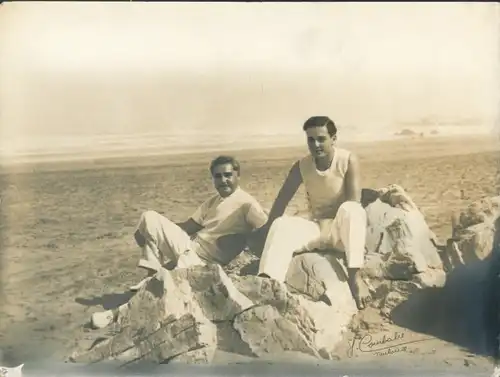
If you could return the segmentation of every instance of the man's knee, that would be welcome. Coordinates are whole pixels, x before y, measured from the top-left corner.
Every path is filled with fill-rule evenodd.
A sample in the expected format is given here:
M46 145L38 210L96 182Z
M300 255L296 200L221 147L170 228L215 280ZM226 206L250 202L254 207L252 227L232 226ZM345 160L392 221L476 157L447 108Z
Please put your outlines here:
M271 225L268 233L266 238L266 242L270 234L274 234L274 235L283 233L285 231L289 231L290 229L290 217L286 216L282 216L277 218L276 218Z
M281 216L277 218L273 221L273 222L272 226L276 227L280 227L285 223L287 222L287 218L285 216Z
M149 230L156 227L159 221L159 217L161 216L158 212L151 210L147 210L149 211L144 211L141 215L138 229L143 233L149 233Z
M362 218L366 218L366 212L365 210L359 202L355 201L346 201L340 206L338 211L338 215L343 216L349 216L354 215L354 216Z
M153 210L146 210L148 211L144 211L141 215L141 223L145 223L145 224L153 222L157 222L160 215L159 213Z
M363 207L362 207L361 203L360 203L356 201L345 201L344 204L343 202L339 208L339 212L341 210L350 212L353 211L360 211L360 210L364 211Z
M291 223L292 225L294 221L294 217L284 215L279 217L274 220L272 226L270 227L276 229L289 228Z
M140 217L139 223L135 233L134 232L134 237L138 245L142 247L146 241L146 237L151 234L157 226L159 219L160 214L153 210L149 210L143 212Z

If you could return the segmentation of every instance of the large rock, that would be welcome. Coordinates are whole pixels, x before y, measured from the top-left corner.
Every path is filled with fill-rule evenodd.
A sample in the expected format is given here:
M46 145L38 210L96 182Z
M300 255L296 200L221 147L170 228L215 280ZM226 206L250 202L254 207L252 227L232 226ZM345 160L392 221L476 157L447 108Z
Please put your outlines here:
M457 302L463 305L456 310L462 313L476 313L473 320L464 316L465 320L460 326L460 333L464 333L475 339L484 339L484 351L492 354L497 358L500 354L500 298L498 294L500 286L500 196L480 199L470 204L462 211L455 214L452 218L452 237L448 240L445 253L450 265L450 278L453 274L454 279L449 279L449 296L456 292Z
M367 265L366 270L375 276L390 279L408 278L410 274L422 273L430 269L441 269L443 265L437 248L433 241L435 236L428 226L421 212L417 208L405 209L392 206L381 200L377 200L366 207L368 225L367 230L366 253Z
M119 308L116 321L118 328L116 335L98 344L89 351L73 355L73 361L92 362L110 359L117 359L127 361L152 360L159 362L166 362L172 357L181 355L194 350L205 349L206 362L210 362L217 345L217 329L215 323L219 321L231 320L239 313L251 307L253 303L236 289L227 275L218 264L170 271L162 269L125 305ZM147 344L158 344L154 352L147 348ZM195 356L199 359L200 351Z
M334 347L341 338L339 329L347 328L350 317L346 317L343 326L332 325L332 321L339 309L289 291L286 285L273 280L252 276L227 275L219 265L209 265L169 271L163 268L126 304L117 309L114 325L115 334L86 351L75 352L70 359L75 362L96 362L113 359L125 364L142 360L164 363L175 362L210 363L217 350L255 357L269 357L276 353L295 352L317 358L330 358Z
M453 222L452 235L447 244L446 254L453 267L470 263L474 261L486 259L492 252L496 243L498 243L497 229L500 221L500 196L485 199L472 203L463 211L457 214L452 218Z
M347 296L345 288L338 284L339 291L333 293L332 301L333 305L331 306L302 294L297 294L295 290L286 284L282 284L270 279L263 279L253 276L233 277L235 284L241 292L248 296L256 305L272 306L285 320L295 325L300 336L294 335L296 341L300 343L304 338L306 343L312 345L313 351L305 351L297 345L295 349L307 354L318 356L318 352L322 358L330 359L334 348L341 340L353 316L357 311L351 295ZM276 324L271 322L268 327L264 327L257 332L267 335ZM267 308L266 313L272 315Z
M300 332L295 324L282 316L275 307L268 305L254 307L238 315L235 320L233 326L240 335L243 341L247 343L254 354L258 356L262 356L266 354L271 354L275 352L290 351L296 351L319 357L318 353L310 342Z
M455 233L481 223L494 223L500 214L500 195L495 197L488 197L472 203L468 205L466 209L460 212L453 217L453 232Z
M352 318L357 312L357 308L347 281L347 272L342 263L342 255L333 251L329 251L322 253L311 253L299 255L293 259L287 273L285 283L294 292L300 293L302 306L308 311L318 326L318 331L316 335L316 339L319 349L325 349L325 353L329 353L331 348L340 342ZM321 300L325 295L333 306L325 305Z
M456 233L456 249L460 259L463 264L466 264L475 260L483 260L490 255L493 249L496 228L494 223L488 221L478 224L473 225ZM455 246L451 245L449 246L453 247Z
M459 345L479 353L489 352L498 347L497 337L500 331L500 312L498 304L498 278L500 270L498 226L500 222L500 197L487 198L472 204L454 217L452 235L446 246L439 248L447 266L446 275L442 269L430 263L426 271L414 274L411 279L397 280L380 280L375 293L376 300L375 304L381 309L383 315L391 318L397 325L415 331L428 334Z
M210 360L213 356L217 339L216 326L205 316L204 311L197 300L196 289L192 289L188 279L181 279L181 275L188 275L186 270L170 271L163 269L146 284L129 302L118 309L116 323L118 328L115 335L97 344L88 351L80 352L76 351L70 359L76 362L93 363L106 360L115 359L126 363L142 360L147 360L157 362L166 362L170 359L194 350L206 348L212 351L206 354ZM221 275L220 270L212 267L213 275ZM219 311L225 311L230 304L222 304ZM196 268L203 276L206 269ZM239 310L234 308L235 314Z
M217 265L193 267L169 271L162 269L126 304L115 311L114 334L88 350L76 352L71 359L78 362L97 362L112 359L120 360L124 364L144 360L160 363L210 363L217 351L267 359L279 354L294 353L305 357L335 359L334 349L341 341L357 311L347 280L347 273L343 253L331 249L319 252L304 254L293 258L284 283L255 276L259 259L247 251L242 252L233 262L223 268ZM413 293L427 287L443 286L445 279L442 263L431 232L418 208L402 188L393 185L379 191L380 195L366 206L368 220L365 277L374 298L372 305L387 316Z
M379 308L384 316L390 317L393 310L408 299L412 294L419 290L432 287L444 287L446 280L446 274L443 268L443 262L436 244L435 236L429 227L419 209L402 187L395 185L378 190L381 195L366 206L367 220L366 258L363 273L367 279L372 291L373 301L372 305Z

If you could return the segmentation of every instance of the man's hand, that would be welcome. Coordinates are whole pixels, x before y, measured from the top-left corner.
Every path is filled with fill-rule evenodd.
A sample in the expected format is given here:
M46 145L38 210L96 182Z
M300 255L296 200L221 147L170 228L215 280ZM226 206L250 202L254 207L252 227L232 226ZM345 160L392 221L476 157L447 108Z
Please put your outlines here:
M178 223L175 224L178 226L186 232L189 236L193 236L194 235L202 229L204 227L197 223L191 218L190 218L184 222Z
M309 253L309 251L304 248L302 248L297 250L292 253L292 257L294 257L307 253Z

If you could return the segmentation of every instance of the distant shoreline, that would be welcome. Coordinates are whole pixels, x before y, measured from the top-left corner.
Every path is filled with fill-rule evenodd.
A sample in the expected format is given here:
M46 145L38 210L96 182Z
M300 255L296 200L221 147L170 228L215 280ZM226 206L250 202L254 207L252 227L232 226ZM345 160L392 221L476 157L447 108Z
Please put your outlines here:
M43 138L31 137L24 139L13 140L5 139L0 145L0 155L7 164L16 163L56 160L70 160L132 155L140 156L145 149L150 154L184 154L193 150L198 150L212 151L222 149L240 150L245 149L265 148L298 147L302 146L304 142L303 134L226 134L212 133L208 134L190 133L186 134L170 133L142 133L138 134L109 135L50 137ZM478 128L470 127L466 129L451 129L433 134L417 129L404 129L397 132L389 132L385 129L378 132L339 132L339 138L343 143L352 144L361 144L399 140L407 138L423 138L430 139L446 137L483 136L492 135L492 130L487 132L485 127Z
M163 148L153 148L144 154L144 148L98 152L93 154L88 152L57 154L39 154L14 159L3 157L0 166L2 173L32 171L73 170L114 167L162 165L179 165L211 159L217 154L235 154L241 160L285 159L298 157L307 153L306 145L269 145L264 147L252 146L245 147L223 146L219 147L182 149L167 150ZM421 158L422 153L429 157L433 155L448 155L500 151L500 139L489 135L437 135L432 137L402 136L390 140L362 141L339 143L339 147L344 147L354 151L363 157L377 160L377 150L389 148L402 158Z

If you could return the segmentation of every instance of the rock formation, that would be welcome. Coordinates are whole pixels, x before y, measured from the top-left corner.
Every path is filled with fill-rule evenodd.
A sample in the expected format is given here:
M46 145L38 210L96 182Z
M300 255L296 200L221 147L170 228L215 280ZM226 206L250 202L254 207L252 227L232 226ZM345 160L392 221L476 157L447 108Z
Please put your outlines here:
M448 240L444 254L446 261L449 278L447 284L453 287L445 293L449 296L458 291L461 297L466 296L465 289L470 292L467 296L474 297L480 296L482 304L466 302L465 306L483 306L478 308L481 318L483 336L477 336L479 331L476 327L469 330L470 334L475 333L474 337L483 339L482 350L491 355L500 356L499 342L500 326L500 268L500 196L481 199L471 204L462 212L455 214L452 219L452 237ZM465 282L466 287L457 287L461 283ZM471 302L471 298L466 298Z
M486 259L492 252L495 243L498 243L496 232L497 224L500 220L500 196L485 199L472 203L463 211L455 215L452 219L452 237L448 241L446 253L451 268L471 262Z
M116 311L114 321L115 334L96 344L89 350L76 350L70 360L86 363L115 359L125 364L141 360L147 360L159 363L181 362L194 363L210 363L218 350L259 358L286 352L294 352L324 359L336 358L333 352L357 312L347 281L347 275L342 253L327 251L300 255L292 260L284 285L274 280L255 276L258 260L249 250L242 253L228 266L198 266L185 269L161 270L127 303ZM368 232L365 277L374 297L372 304L387 316L414 291L427 287L442 286L445 280L445 273L433 235L417 207L401 187L394 185L379 191L366 207L368 218ZM331 306L320 300L326 291L330 293Z
M387 188L380 190L380 198L366 207L368 222L366 248L366 259L364 273L369 280L372 288L374 301L372 305L381 309L382 314L389 317L393 309L407 299L410 294L420 289L444 286L446 278L434 233L429 228L421 212L402 187L396 185L392 185Z

